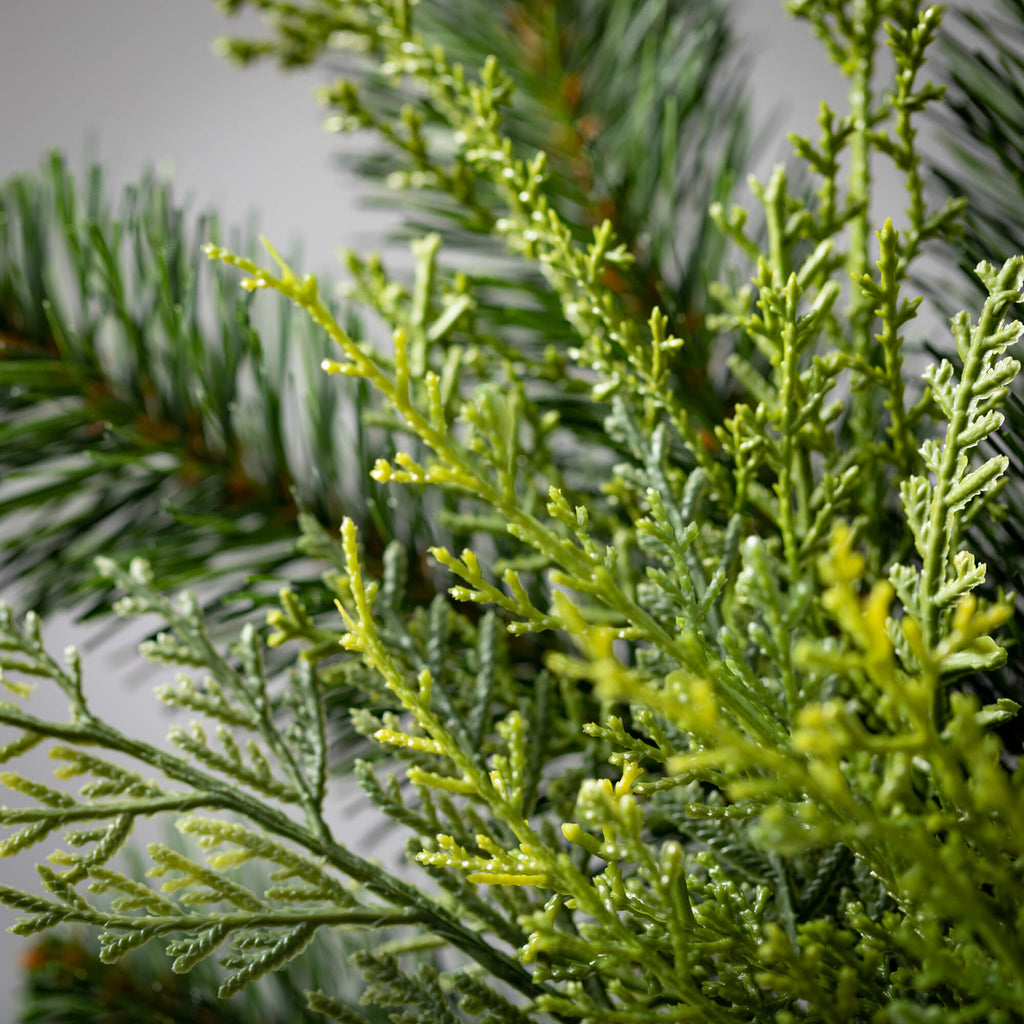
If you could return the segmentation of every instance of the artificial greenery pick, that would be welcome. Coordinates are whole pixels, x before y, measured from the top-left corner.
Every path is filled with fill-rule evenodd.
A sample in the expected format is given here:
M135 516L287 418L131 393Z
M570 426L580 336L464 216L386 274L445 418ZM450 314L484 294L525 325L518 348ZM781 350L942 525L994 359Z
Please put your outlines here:
M969 544L1005 487L1009 458L988 448L1019 365L1008 352L1023 330L1012 314L1024 288L1024 256L996 252L974 269L983 294L974 312L954 315L948 351L915 380L904 364L921 299L914 286L922 250L953 231L964 201L932 205L917 137L923 114L943 101L924 66L942 11L906 0L789 2L849 80L849 110L821 109L816 134L793 139L798 164L751 185L759 214L719 201L707 213L734 253L709 290L717 306L691 359L695 317L671 296L664 262L676 177L620 206L628 230L576 215L601 167L561 167L522 132L514 78L497 57L461 63L438 41L437 9L400 0L231 0L267 16L268 37L225 43L228 54L304 63L338 50L355 74L322 90L332 127L373 130L391 146L391 179L414 207L442 194L444 218L499 239L521 264L500 304L494 281L452 268L441 232L414 240L412 285L395 282L378 261L349 258L357 298L391 327L391 345L375 345L269 243L265 260L210 241L205 252L246 291L282 295L328 339L327 380L377 397L358 413L381 446L369 475L382 494L399 493L440 531L384 529L357 506L329 529L304 515L305 550L325 560L324 591L283 587L262 631L249 622L223 644L195 596L167 596L148 562L100 557L96 570L120 596L117 612L163 623L141 653L182 672L156 696L186 717L161 748L123 734L95 713L78 653L49 654L37 616L0 618L5 763L46 745L77 792L5 772L22 805L2 811L5 854L55 842L35 893L0 887L26 936L66 923L90 927L108 963L152 941L163 945L177 973L217 958L225 997L283 969L327 929L373 937L349 962L365 981L358 1004L344 987L308 993L308 1011L337 1022L839 1022L1012 1021L1024 1018L1023 769L993 729L1020 709L1004 694L983 705L973 682L1003 665L1011 597L983 594L986 571ZM332 765L349 771L407 844L404 864L390 868L359 855L331 814ZM148 882L117 866L137 818L171 815L188 845L150 844ZM648 0L629 18L618 4L595 4L630 47L674 7ZM576 40L563 3L518 3L509 17ZM872 170L888 159L906 184L905 210L879 210ZM27 681L58 687L69 703L66 721L34 714ZM356 733L369 757L337 760L331 743ZM326 711L339 687L348 695L348 733ZM709 387L719 355L729 379Z

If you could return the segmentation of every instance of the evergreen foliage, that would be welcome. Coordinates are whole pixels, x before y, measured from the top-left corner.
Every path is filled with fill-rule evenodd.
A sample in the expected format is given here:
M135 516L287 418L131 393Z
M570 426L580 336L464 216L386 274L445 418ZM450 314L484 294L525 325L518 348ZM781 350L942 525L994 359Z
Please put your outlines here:
M223 230L211 214L194 215L176 203L168 185L147 177L112 210L99 169L91 166L78 184L58 155L41 172L0 186L0 437L0 470L19 484L0 506L0 519L28 513L4 538L0 585L16 580L24 608L81 607L98 613L110 602L90 564L98 552L124 560L144 556L165 587L201 579L212 612L215 598L244 597L236 612L265 595L248 583L278 574L293 556L296 519L305 512L327 528L348 514L373 535L376 552L397 536L413 553L449 536L422 503L384 494L369 476L375 452L392 447L384 430L397 425L363 384L341 389L318 372L324 340L289 303L257 309L200 255L199 242L219 240ZM497 51L517 73L519 108L509 127L516 149L549 153L563 220L577 238L605 215L643 258L612 284L641 310L659 302L690 329L695 340L677 366L714 410L724 396L702 386L708 355L704 328L706 281L718 275L723 247L706 214L710 200L728 198L744 162L746 131L727 22L718 0L642 4L629 12L617 2L594 3L587 19L575 18L574 4L512 3L498 20L486 0L428 1L417 8L431 40L453 45L471 66ZM369 62L355 62L350 76L371 97L381 145L356 167L369 183L412 184L426 197L415 204L401 191L406 234L441 233L447 249L463 251L473 287L449 309L463 333L482 339L479 352L468 351L461 371L487 377L494 346L529 347L540 363L566 346L555 303L536 270L504 260L505 275L480 271L478 255L503 252L494 232L496 198L485 184L448 180L427 168L424 144L437 127L438 114L414 104ZM221 47L242 60L272 54L287 68L315 60L336 75L337 48L325 46L332 15L327 4L321 17L267 8L285 21L281 39L273 44L232 40ZM376 258L348 257L358 300L393 326L406 292ZM588 438L600 438L601 418L581 389L570 397L560 385L550 397ZM659 161L634 160L628 137L599 129L598 112L615 119L616 132L661 139ZM638 95L622 66L643 68L644 87ZM366 329L346 311L346 329L363 338ZM56 512L51 501L85 494ZM252 240L234 237L233 244L252 254Z
M145 557L168 586L199 578L217 594L234 591L248 578L275 573L294 558L294 536L300 509L326 522L348 510L390 540L396 516L364 480L371 461L363 422L345 423L343 406L367 396L325 387L317 366L325 353L322 338L285 303L257 324L249 301L215 268L203 270L199 245L221 234L216 218L206 214L193 219L175 203L169 186L149 177L127 192L118 211L109 210L100 169L92 166L79 186L61 158L54 154L39 177L18 177L0 188L1 467L10 483L0 516L18 523L5 535L0 584L16 581L25 604L42 609L87 601L96 609L110 602L90 564L98 553ZM415 527L415 512L402 510Z
M339 126L377 129L412 166L396 184L448 193L454 219L479 217L528 268L521 280L549 325L533 339L522 306L476 305L490 285L450 269L439 234L416 242L413 287L395 286L375 262L350 260L362 299L393 327L393 347L383 353L340 320L312 275L298 273L268 245L271 267L214 241L205 250L250 292L274 291L301 310L332 342L322 367L375 393L396 446L373 462L375 484L421 496L453 533L432 543L429 566L410 566L407 549L345 516L337 537L305 518L307 549L323 554L338 616L327 620L285 586L264 635L248 624L225 650L195 597L166 598L145 561L98 560L124 615L156 615L166 625L142 653L183 672L158 698L198 719L159 748L121 734L92 711L74 650L60 663L45 648L36 616L0 618L5 762L49 744L61 777L85 779L77 794L6 772L1 779L25 804L2 812L9 854L61 835L66 845L38 867L44 895L0 887L23 935L69 921L95 929L106 962L157 939L181 972L218 955L228 996L298 957L322 928L379 933L379 943L350 961L366 980L361 1009L341 991L313 991L309 1008L332 1020L418 1022L890 1021L1012 1021L1024 1015L1021 769L992 729L1019 709L1006 697L986 705L951 684L1001 666L1011 601L979 596L987 574L966 539L997 502L1009 459L983 449L1003 423L1002 404L1020 364L1006 353L1023 329L1011 316L1024 286L1024 256L975 267L984 295L976 314L953 317L953 344L915 386L904 373L905 336L921 302L910 284L923 245L947 236L963 203L929 204L915 133L923 111L942 97L922 69L942 15L911 0L791 1L849 79L849 111L821 110L818 137L793 140L817 191L795 194L781 168L755 187L765 238L748 231L746 210L713 204L708 217L755 267L752 285L736 287L725 273L713 290L722 312L706 325L728 352L736 402L686 389L687 318L648 305L632 284L663 251L603 220L582 238L564 171L512 134L515 84L496 58L466 65L417 29L418 8L404 0L232 0L269 15L269 38L229 43L230 53L302 63L337 45L369 63L368 90L338 82L323 97ZM408 836L409 878L363 859L336 838L325 809L329 786L328 695L349 687L352 725L378 753L352 767L370 800ZM113 865L137 818L169 813L200 852L150 845L152 887ZM871 225L872 160L890 158L908 186L904 224ZM26 679L58 686L70 706L66 722L33 716ZM285 676L267 670L267 648L298 652ZM637 190L643 215L658 219L658 191ZM252 861L267 868L266 882L248 882L236 869Z
M941 39L950 95L934 119L947 145L942 159L935 160L934 178L949 194L970 196L957 242L944 253L949 266L961 270L953 285L969 301L978 294L978 282L970 271L985 253L1024 249L1024 136L1024 5L1017 0L1001 0L984 16L970 9L960 12ZM972 543L990 567L987 586L992 594L1000 587L1019 596L1024 591L1021 559L1003 557L1001 553L1024 550L1024 527L1019 514L1024 505L1021 468L1024 449L1024 411L1018 386L1011 394L1006 405L1007 425L985 443L986 451L1008 457L1013 470L1007 477L999 517L983 517L972 525ZM1007 627L1011 639L1006 667L978 682L988 694L1024 695L1024 636L1018 615ZM1019 722L1011 722L1005 730L1015 743L1022 737Z

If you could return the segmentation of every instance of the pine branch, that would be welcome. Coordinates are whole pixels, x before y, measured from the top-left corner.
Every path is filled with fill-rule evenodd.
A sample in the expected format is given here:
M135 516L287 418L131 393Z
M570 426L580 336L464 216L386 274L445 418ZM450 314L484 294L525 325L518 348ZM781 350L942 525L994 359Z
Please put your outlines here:
M652 0L626 5L610 0L514 0L497 10L486 0L429 1L416 5L416 26L427 48L440 44L461 67L481 66L490 55L506 70L516 99L507 113L507 137L514 157L528 159L540 149L548 156L548 196L574 238L583 241L600 221L608 219L633 259L609 272L607 286L623 296L631 314L646 315L657 305L668 315L671 330L685 332L688 346L673 358L673 382L689 391L694 415L715 416L724 397L706 377L711 334L705 323L707 284L723 271L725 250L707 212L713 201L728 202L747 162L749 145L742 71L726 7L717 0ZM272 58L285 68L330 60L346 76L321 91L329 130L369 129L378 139L378 151L354 164L371 184L370 197L403 212L405 236L437 230L456 265L466 267L474 285L478 315L497 330L510 324L509 307L516 309L530 345L564 347L564 333L557 329L557 310L536 272L502 259L502 198L433 136L445 130L445 116L430 98L367 61L327 50L331 32L363 31L362 22L334 5L312 2L284 10L265 0L221 0L220 7L231 12L250 6L265 13L272 34L262 38L228 38L221 49L238 61ZM498 260L499 273L492 276L474 269L479 252ZM383 181L399 191L381 194L372 184ZM366 47L374 53L382 41L369 37Z
M411 538L429 529L416 506L395 510L368 478L366 393L350 397L359 407L353 446L335 444L346 400L311 371L318 361L319 341L283 306L277 337L249 318L249 303L224 287L219 271L200 271L193 258L196 242L218 232L215 219L203 216L190 228L167 187L148 179L128 193L116 217L109 212L99 170L92 167L81 190L56 156L40 180L18 179L0 194L0 326L5 468L20 486L0 507L0 515L29 514L35 527L31 551L12 535L0 566L8 581L18 578L26 606L42 609L92 596L87 613L104 607L86 567L97 553L146 558L169 586L203 575L223 598L251 579L269 577L289 561L294 517L306 508L323 524L338 522L343 507L362 508L384 544L394 535ZM513 4L497 20L475 0L462 6L428 5L419 12L431 37L453 43L469 64L491 51L506 55L522 96L512 124L517 147L548 146L555 166L553 188L580 234L610 211L637 258L616 286L644 307L658 301L689 327L694 338L672 372L686 374L692 392L714 402L714 392L701 386L707 336L699 330L705 283L720 259L705 211L710 197L726 197L743 158L745 130L726 17L712 0L678 6L652 2L625 13L622 6L597 4L581 18L574 4ZM536 278L519 282L519 300L492 278L474 299L477 334L518 322L537 354L554 340L549 294ZM319 58L332 15L305 24L274 53L286 66ZM488 194L456 241L493 247L494 199ZM573 409L560 399L560 416L600 438L600 420L583 400ZM429 220L442 228L453 197L435 187L423 193ZM365 79L385 125L396 101L382 78ZM640 97L616 69L637 60L646 70ZM657 239L647 236L651 203L663 210ZM657 161L631 139L660 138ZM361 295L373 294L361 264L353 262ZM360 169L374 181L381 178L382 155ZM235 55L265 53L266 46L235 42ZM68 498L59 516L39 510L60 497ZM298 429L284 420L293 407L304 410ZM69 281L52 273L58 262L70 265ZM686 77L660 73L667 65L687 68ZM294 390L283 382L291 365L299 380ZM629 39L632 51L609 45L610 39ZM242 381L256 369L255 395ZM402 162L410 148L392 138ZM213 295L212 324L202 295ZM305 465L292 454L299 447L310 455ZM634 168L624 154L643 157Z
M0 567L0 585L18 579L20 600L39 609L77 604L88 595L87 613L105 607L107 597L89 568L94 555L145 556L165 582L204 578L222 598L254 578L274 574L294 557L295 522L303 508L325 524L335 521L351 500L386 543L400 517L414 530L425 528L421 517L384 505L368 475L367 429L359 424L350 443L338 444L345 406L360 399L325 386L318 369L323 343L308 325L281 307L276 330L251 318L249 301L227 285L222 274L201 264L198 245L221 231L213 216L190 217L174 203L169 187L149 177L127 192L117 214L109 211L99 168L90 168L81 187L56 155L39 178L16 178L0 190L0 467L6 479L0 519L19 523L6 533Z

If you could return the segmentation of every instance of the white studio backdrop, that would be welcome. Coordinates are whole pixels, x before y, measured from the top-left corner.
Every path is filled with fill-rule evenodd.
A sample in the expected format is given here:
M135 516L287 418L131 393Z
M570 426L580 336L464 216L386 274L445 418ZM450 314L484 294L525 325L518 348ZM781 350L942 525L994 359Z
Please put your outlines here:
M383 215L360 206L359 183L341 172L336 157L359 141L321 132L319 108L309 94L322 79L317 72L283 74L268 66L239 70L212 54L211 41L230 27L207 0L0 0L0 178L38 168L49 149L61 149L74 169L95 155L105 168L111 195L152 167L171 177L178 197L191 196L197 209L216 208L225 226L242 225L256 212L261 231L287 252L300 244L304 269L339 279L335 253L340 244L360 250L383 246ZM827 65L805 25L790 23L776 0L733 0L749 63L756 125L771 124L771 139L783 140L788 129L814 133L818 104L823 97L841 109L843 90L838 73ZM108 646L88 653L85 674L98 710L159 740L165 728L136 664L125 659L126 635L121 634ZM0 990L13 999L23 941L3 932L16 914L0 907ZM54 617L46 631L51 650L72 642L84 644L93 632L66 615ZM35 871L27 858L0 861L2 883L34 888ZM789 150L783 142L764 146L757 170L760 175ZM894 213L902 205L893 191ZM64 713L55 702L53 715Z

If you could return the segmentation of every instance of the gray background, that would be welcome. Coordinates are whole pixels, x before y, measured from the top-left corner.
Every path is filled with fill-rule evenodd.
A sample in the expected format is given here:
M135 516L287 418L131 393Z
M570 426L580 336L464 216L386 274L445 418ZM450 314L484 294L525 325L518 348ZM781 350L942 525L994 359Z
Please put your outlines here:
M322 270L332 267L336 246L371 243L377 234L375 221L358 214L358 186L340 176L330 157L353 143L351 137L328 136L319 131L319 110L309 93L319 80L315 72L282 75L267 66L240 71L211 54L211 40L232 25L204 0L0 0L1 176L35 167L44 152L57 145L74 161L85 153L87 140L95 140L95 148L115 182L130 182L149 165L170 171L178 189L219 210L227 222L239 222L256 209L264 232L283 245L300 238L311 268ZM753 60L754 102L762 123L767 113L784 109L783 127L814 131L813 121L821 97L837 103L842 94L837 73L823 61L805 26L790 23L775 0L734 0Z
M255 211L263 232L282 248L301 241L305 268L337 278L334 254L339 244L364 249L381 245L381 214L360 210L359 185L339 172L333 157L359 141L321 133L319 110L308 94L319 79L315 73L283 75L270 68L237 70L211 54L211 42L227 25L206 0L0 0L0 177L36 168L49 148L59 147L76 167L87 154L100 156L113 186L131 182L152 165L172 175L179 195L192 194L198 206L217 208L226 224L240 224ZM813 123L821 98L841 107L842 90L838 74L826 64L804 26L790 23L775 0L733 0L751 62L756 122L774 124L773 138L782 139L786 130L815 131ZM113 650L92 651L87 658L87 677L100 709L156 741L165 730L146 688L127 682L123 636ZM0 932L0 991L13 992L20 940ZM89 636L64 615L48 625L53 650ZM0 862L0 881L33 886L32 865L16 859ZM762 173L787 147L766 145L758 167ZM898 213L899 196L892 192L881 201L894 207L875 211L882 216ZM47 762L40 762L36 778L43 778Z

